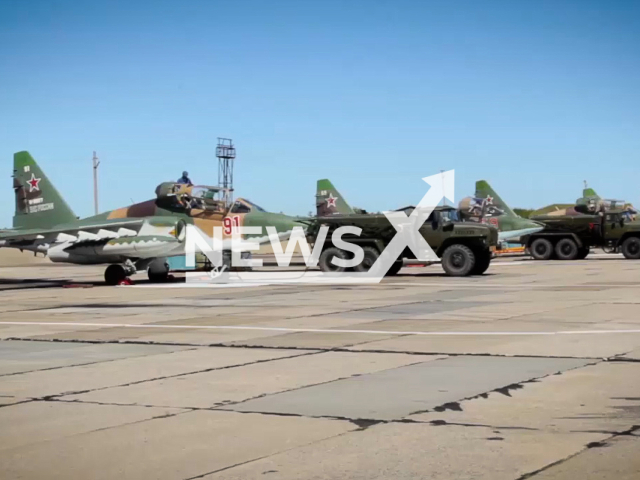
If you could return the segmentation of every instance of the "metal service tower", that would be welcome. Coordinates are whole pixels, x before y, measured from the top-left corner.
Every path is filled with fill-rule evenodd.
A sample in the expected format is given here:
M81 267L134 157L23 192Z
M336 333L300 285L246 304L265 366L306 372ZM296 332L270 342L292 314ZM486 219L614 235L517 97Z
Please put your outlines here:
M218 159L218 182L223 194L223 198L227 206L230 206L233 202L233 172L234 162L236 155L236 151L231 139L218 137L218 142L216 150L216 156Z

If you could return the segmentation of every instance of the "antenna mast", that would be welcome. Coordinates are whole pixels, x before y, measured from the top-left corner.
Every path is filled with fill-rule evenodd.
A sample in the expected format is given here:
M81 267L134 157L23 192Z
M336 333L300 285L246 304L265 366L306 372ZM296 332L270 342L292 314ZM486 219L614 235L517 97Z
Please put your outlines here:
M95 150L93 153L93 171L94 193L94 201L95 215L99 215L98 198L98 167L100 163L97 156Z
M233 169L236 152L235 148L231 139L218 137L218 142L216 150L216 156L219 160L218 167L218 183L222 190L225 203L228 208L233 202Z

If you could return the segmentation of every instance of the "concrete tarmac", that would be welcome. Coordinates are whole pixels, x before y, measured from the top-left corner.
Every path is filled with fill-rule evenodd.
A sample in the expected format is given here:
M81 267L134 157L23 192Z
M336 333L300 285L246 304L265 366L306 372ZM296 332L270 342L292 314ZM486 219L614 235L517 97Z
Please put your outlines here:
M0 267L0 478L5 479L322 479L465 479L511 480L640 479L640 264L614 255L596 255L574 262L536 262L521 257L496 259L485 276L462 278L444 277L439 266L405 269L378 285L270 285L228 288L185 288L179 283L153 287L140 277L132 287L108 287L101 284L102 267L61 266L38 263Z

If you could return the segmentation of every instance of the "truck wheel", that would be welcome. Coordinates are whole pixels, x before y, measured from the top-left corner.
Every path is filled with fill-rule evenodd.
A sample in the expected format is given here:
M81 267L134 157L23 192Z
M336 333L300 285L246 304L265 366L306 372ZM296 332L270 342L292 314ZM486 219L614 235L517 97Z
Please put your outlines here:
M579 253L578 247L576 243L573 239L568 238L564 238L559 241L556 245L555 250L557 258L561 260L573 260L577 258Z
M466 276L470 274L474 267L476 262L476 258L472 250L467 246L460 244L456 244L448 247L444 252L442 259L442 266L448 276Z
M335 247L329 247L322 252L319 258L319 267L322 272L330 272L334 273L343 272L347 269L344 267L340 267L331 262L334 257L342 259L346 259L346 252Z
M578 252L578 254L577 259L581 260L586 258L590 252L590 251L589 247L581 247Z
M401 260L397 260L399 261L394 262L390 269L389 269L385 275L386 276L393 276L397 275L402 268L403 266L403 261Z
M622 245L621 250L623 254L626 259L640 259L640 238L636 237L629 237L624 241Z
M362 261L359 265L355 266L354 269L357 272L368 272L380 256L379 252L376 248L372 247L363 247L364 257Z
M491 252L488 251L484 252L484 251L476 254L476 262L471 272L471 275L482 275L489 267L491 260Z
M544 238L538 238L532 242L530 249L531 256L537 260L548 260L552 257L553 251L553 247L552 243L548 240Z

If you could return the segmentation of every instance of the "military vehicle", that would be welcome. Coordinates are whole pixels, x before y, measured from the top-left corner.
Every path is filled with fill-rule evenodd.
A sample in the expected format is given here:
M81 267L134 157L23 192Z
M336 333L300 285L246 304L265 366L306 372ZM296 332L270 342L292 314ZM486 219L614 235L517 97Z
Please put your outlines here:
M498 232L494 227L479 223L461 222L456 207L443 206L436 207L419 231L441 260L446 274L453 276L479 275L484 273L489 266L498 241ZM318 216L310 221L307 233L308 243L315 243L321 227L325 225L329 227L325 243L319 258L319 268L325 272L340 272L346 269L331 262L335 258L348 259L349 253L333 245L330 239L334 230L343 226L354 226L362 229L360 236L342 235L344 241L361 246L364 251L364 260L353 269L358 272L365 272L369 270L397 232L384 214L334 214L325 216ZM407 248L387 273L388 276L397 274L403 266L403 259L416 259L412 251ZM403 211L409 216L415 207L407 207L396 211Z
M589 253L591 247L601 247L608 253L620 252L628 259L640 259L640 222L629 221L625 210L610 210L592 214L570 215L549 215L535 216L534 220L542 222L546 225L542 231L526 236L525 245L533 258L539 260L559 259L564 260L585 259Z
M77 217L29 153L24 151L15 153L13 183L16 205L13 229L0 232L0 246L46 254L51 261L81 264L109 264L104 273L106 284L114 285L125 281L127 276L145 269L151 281L161 281L167 278L170 270L165 258L183 255L187 224L193 225L205 235L212 237L214 227L222 227L223 240L231 238L239 226L274 226L281 239L287 238L295 226L303 226L295 217L269 212L246 199L241 198L230 204L218 199L221 188L208 186L194 186L169 182L161 183L155 191L157 198L83 219ZM264 244L270 240L266 234L256 240Z

